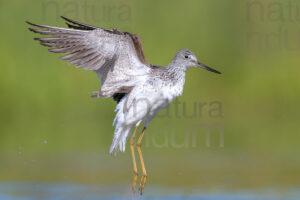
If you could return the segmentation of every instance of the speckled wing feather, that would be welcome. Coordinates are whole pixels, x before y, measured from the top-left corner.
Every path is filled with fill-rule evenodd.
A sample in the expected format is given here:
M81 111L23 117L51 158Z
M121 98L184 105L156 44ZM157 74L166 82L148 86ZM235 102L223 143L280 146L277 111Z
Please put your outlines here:
M61 28L43 25L27 22L29 24L38 28L39 29L28 28L33 32L48 36L50 37L38 38L34 39L40 41L40 44L49 47L49 52L60 53L67 53L61 59L70 61L69 64L73 64L80 68L88 70L92 70L96 72L101 81L101 87L99 92L97 92L96 97L111 97L115 94L122 93L129 93L134 86L148 74L151 66L146 60L143 53L140 38L136 35L125 32L121 32L115 29L111 30L108 30L87 25L76 22L63 17L68 23L69 28Z

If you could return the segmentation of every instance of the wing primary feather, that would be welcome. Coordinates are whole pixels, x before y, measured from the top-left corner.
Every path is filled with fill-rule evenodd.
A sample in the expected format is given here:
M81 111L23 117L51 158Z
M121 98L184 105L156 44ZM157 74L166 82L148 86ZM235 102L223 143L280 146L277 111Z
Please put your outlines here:
M87 50L77 51L72 53L64 56L59 59L64 60L73 60L81 58L86 56L95 51L92 49L85 49Z
M61 53L72 52L77 51L83 49L83 46L70 46L72 47L59 48L49 49L49 52L57 53Z
M56 33L49 31L43 30L39 30L31 28L28 28L29 30L35 33L38 33L44 35L53 35ZM58 33L57 33L55 34L60 34Z
M97 59L97 55L93 55L93 57L91 57L88 61L83 64L84 66L85 64L86 69L90 69L93 65L95 62L96 64Z
M83 63L82 61L81 64L76 67L79 68L91 69L91 67L92 67L95 62L96 64L97 58L97 56L95 56L93 57L88 59L88 61Z
M104 57L102 57L96 61L93 65L94 66L90 68L93 70L96 70L101 68L106 61L106 58Z
M38 40L38 41L51 43L60 44L68 44L72 43L77 44L80 40L80 38L59 38L51 37L49 38L34 38L34 40Z
M79 34L68 33L64 32L60 32L53 30L49 31L51 30L40 30L31 28L27 28L31 31L35 33L38 33L42 35L57 35L65 37L72 35L72 37L77 37L77 36L81 37L80 36Z
M86 63L91 60L91 59L90 55L86 55L88 56L77 58L79 59L75 59L68 63L72 65L74 64L77 65L81 65Z
M57 47L57 45L53 43L41 42L39 43L42 45L48 47Z
M66 21L76 25L78 25L78 27L70 24L69 23L65 23L71 28L83 30L93 30L98 28L96 27L94 27L86 24L80 23L75 21L62 16L60 17L65 20L66 20Z
M72 65L73 64L81 65L84 64L88 63L90 61L96 57L98 56L100 55L98 55L93 52L83 57L81 57L77 59L70 62L68 63Z
M78 30L70 29L55 27L44 25L37 24L27 21L25 22L28 23L28 24L36 27L48 29L50 31L55 31L63 33L74 34L82 35L84 33L88 31L84 30Z

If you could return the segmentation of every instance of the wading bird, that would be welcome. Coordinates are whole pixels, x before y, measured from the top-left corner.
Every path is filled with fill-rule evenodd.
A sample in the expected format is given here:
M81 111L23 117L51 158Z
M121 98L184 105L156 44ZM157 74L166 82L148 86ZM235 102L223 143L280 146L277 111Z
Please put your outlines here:
M114 155L119 150L124 152L126 142L130 136L130 146L133 165L134 175L132 187L135 192L137 176L137 168L135 156L134 145L137 128L142 123L144 123L144 127L137 141L136 146L139 156L143 173L140 183L140 193L142 194L146 180L147 175L141 150L141 143L146 129L151 121L159 111L167 107L172 100L182 94L185 81L185 74L187 69L191 67L200 67L212 72L221 73L200 63L194 54L189 50L185 49L178 51L172 61L165 67L150 64L146 59L143 52L141 41L138 35L120 31L116 29L109 30L84 24L62 17L66 22L69 28L61 28L26 22L37 29L29 28L32 32L50 36L51 37L35 38L40 44L50 48L49 51L56 53L67 53L60 59L65 60L70 60L69 64L88 70L93 70L98 76L101 81L101 86L99 91L93 93L91 97L100 98L107 98L111 97L117 102L116 111L116 116L113 123L115 129L112 142L109 153ZM134 127L133 134L130 133Z

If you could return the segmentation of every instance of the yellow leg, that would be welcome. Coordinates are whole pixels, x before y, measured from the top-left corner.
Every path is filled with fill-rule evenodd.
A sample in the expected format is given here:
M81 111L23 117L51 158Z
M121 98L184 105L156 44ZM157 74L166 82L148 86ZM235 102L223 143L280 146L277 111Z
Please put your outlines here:
M130 144L131 154L133 165L133 169L134 173L132 187L132 191L135 192L136 185L138 173L137 171L137 167L136 162L134 150L134 143L136 132L138 127L136 127L130 139Z
M141 179L140 186L140 194L142 194L144 189L144 186L146 182L147 174L145 166L143 159L143 158L141 150L141 143L146 129L145 126L137 142L137 151L138 151L141 163L142 171L143 171L143 175Z

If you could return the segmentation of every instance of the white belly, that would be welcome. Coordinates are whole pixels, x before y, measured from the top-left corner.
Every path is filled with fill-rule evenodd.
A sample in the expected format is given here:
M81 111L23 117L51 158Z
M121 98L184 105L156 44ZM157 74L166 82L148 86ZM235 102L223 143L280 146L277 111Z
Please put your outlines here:
M153 85L145 83L136 88L125 98L120 102L117 108L118 112L116 117L118 121L121 119L122 123L125 123L129 125L138 125L142 122L149 123L154 118L157 113L168 106L170 102L174 99L179 95L181 95L183 88L183 83L181 88L177 85L166 85L160 83L161 87L157 87L157 85Z

